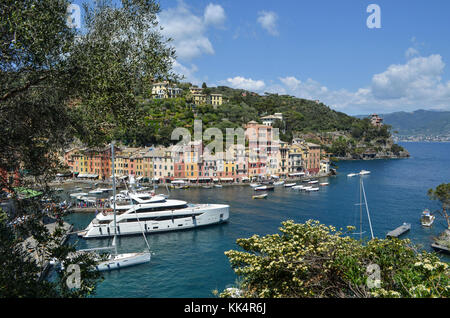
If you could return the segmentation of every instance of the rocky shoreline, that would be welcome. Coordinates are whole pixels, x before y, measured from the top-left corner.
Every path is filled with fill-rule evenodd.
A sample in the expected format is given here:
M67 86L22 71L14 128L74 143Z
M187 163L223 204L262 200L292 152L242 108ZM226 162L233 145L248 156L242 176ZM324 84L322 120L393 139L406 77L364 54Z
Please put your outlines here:
M378 155L378 154L373 157L366 156L360 155L350 155L343 157L336 156L332 157L338 160L343 161L348 161L355 160L353 161L360 160L372 160L391 159L402 159L409 158L411 154L407 153L406 154L398 155Z

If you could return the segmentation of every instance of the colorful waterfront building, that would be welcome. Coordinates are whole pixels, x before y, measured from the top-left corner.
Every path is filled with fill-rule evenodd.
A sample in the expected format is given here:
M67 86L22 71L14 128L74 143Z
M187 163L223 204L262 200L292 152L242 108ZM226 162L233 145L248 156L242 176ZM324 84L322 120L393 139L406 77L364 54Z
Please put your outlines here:
M272 127L260 124L254 121L250 121L245 127L245 136L248 141L249 157L248 163L249 169L249 177L251 178L266 177L270 175L267 166L267 160L268 156L274 154L276 151L273 146L273 131Z
M289 146L288 154L288 175L294 176L295 174L299 173L304 172L304 168L303 163L304 157L307 150L305 146L301 143L300 142L296 142Z
M65 162L74 175L80 178L87 178L96 179L98 178L104 180L110 177L112 172L110 163L111 157L111 150L109 146L108 147L98 148L87 148L81 149L79 148L70 150L69 152L65 154Z
M185 171L184 152L184 147L179 145L174 145L170 147L174 171L173 173L174 177L174 179L185 179L186 175Z
M152 159L153 167L153 180L166 181L173 180L174 176L174 167L171 150L169 148L161 147L150 150L148 154Z
M321 161L320 155L321 151L320 149L320 145L314 144L315 143L306 142L305 145L307 150L305 153L304 163L305 165L305 170L310 174L315 174L319 173L320 169L320 159Z

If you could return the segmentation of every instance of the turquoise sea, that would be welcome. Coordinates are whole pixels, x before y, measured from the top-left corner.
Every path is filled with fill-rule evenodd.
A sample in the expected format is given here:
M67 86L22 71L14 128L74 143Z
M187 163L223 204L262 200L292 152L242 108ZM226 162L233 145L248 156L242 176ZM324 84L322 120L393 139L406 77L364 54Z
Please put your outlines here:
M230 218L228 223L190 230L147 235L153 253L151 263L105 273L105 279L97 288L97 297L213 297L212 291L216 289L220 291L233 285L238 280L223 252L237 248L236 239L248 237L254 234L263 235L277 233L282 221L290 219L300 223L312 218L326 224L342 227L349 225L359 226L359 207L355 205L359 200L359 177L348 178L347 173L368 170L372 173L363 177L375 237L384 238L387 232L406 222L412 223L411 231L402 237L410 239L430 252L432 239L445 229L445 220L439 215L431 228L423 228L420 223L420 216L423 209L428 208L433 211L439 208L439 203L429 200L426 194L428 189L450 181L450 143L402 143L412 156L406 159L338 162L338 176L320 179L330 183L328 187L321 187L319 192L307 193L281 187L270 193L267 200L252 200L253 190L248 186L224 187L220 189L203 189L173 190L170 197L196 203L224 203L230 205ZM145 246L142 236L120 237L118 241L119 252L144 250ZM74 224L76 229L82 229L92 220L94 214L72 214L67 217L67 221ZM76 242L80 248L105 246L111 243L104 239L83 240L71 236L71 242ZM367 218L364 214L363 225L366 237L370 235ZM443 260L450 261L449 256L443 256ZM157 189L164 193L166 189Z

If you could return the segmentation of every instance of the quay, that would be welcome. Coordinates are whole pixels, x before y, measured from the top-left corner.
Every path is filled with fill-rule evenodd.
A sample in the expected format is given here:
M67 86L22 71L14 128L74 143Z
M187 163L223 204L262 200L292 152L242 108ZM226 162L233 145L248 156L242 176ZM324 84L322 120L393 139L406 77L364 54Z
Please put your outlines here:
M403 223L402 225L391 231L387 233L386 237L390 238L394 237L396 238L402 235L410 230L411 226L411 224L409 223Z
M70 213L93 213L97 212L102 213L100 212L111 210L111 208L105 208L87 207L72 207L67 210Z
M450 254L450 248L447 246L442 245L437 243L432 243L431 246L436 250L440 252L444 252L445 253Z
M255 182L281 181L290 182L301 182L310 179L316 179L335 176L335 172L324 173L318 172L320 173L308 175L291 177L292 176L276 179L272 179L255 180L249 179L245 181L235 182L237 181L215 181L205 182L199 179L182 178L188 186L193 188L208 185L220 184L223 186L248 186L250 183ZM72 186L78 184L92 185L100 187L101 186L112 186L112 180L88 179L81 179L74 177L76 178L69 178L62 180L51 182L50 181L49 186L54 187L58 187L66 185ZM174 185L170 182L160 182L138 182L136 183L142 186L149 187L155 186L162 187ZM124 188L124 185L117 185L116 189ZM173 181L178 179L174 179Z

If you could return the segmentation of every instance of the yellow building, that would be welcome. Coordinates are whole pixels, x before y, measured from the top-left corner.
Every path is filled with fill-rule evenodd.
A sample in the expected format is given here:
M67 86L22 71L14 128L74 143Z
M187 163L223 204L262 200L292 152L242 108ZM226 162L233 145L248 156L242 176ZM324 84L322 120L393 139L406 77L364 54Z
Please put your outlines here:
M197 94L192 94L193 98L193 101L195 105L198 105L207 104L207 95L203 94L195 93Z
M201 141L194 141L187 144L184 148L184 159L185 177L192 180L196 180L200 177L199 171L201 171L201 167L202 143Z
M209 95L204 93L202 88L194 87L190 87L190 92L192 96L194 104L197 105L207 104L215 106L219 106L223 104L223 98L222 94L209 94Z
M152 97L155 98L165 99L166 98L173 98L181 96L183 90L179 88L172 85L167 81L163 81L163 82L154 83L152 86Z
M223 99L222 94L211 94L209 97L209 104L213 105L214 106L218 106L222 105L223 101Z

